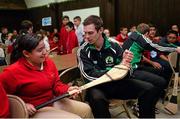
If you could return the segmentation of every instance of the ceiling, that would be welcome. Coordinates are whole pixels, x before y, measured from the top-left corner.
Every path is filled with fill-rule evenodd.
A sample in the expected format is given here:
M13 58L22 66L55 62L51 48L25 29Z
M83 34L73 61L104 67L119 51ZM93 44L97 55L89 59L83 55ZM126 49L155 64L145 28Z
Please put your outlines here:
M25 3L24 0L0 0L1 1L0 4L0 10L5 9L7 9L10 10L8 9L12 10L25 9L27 8Z

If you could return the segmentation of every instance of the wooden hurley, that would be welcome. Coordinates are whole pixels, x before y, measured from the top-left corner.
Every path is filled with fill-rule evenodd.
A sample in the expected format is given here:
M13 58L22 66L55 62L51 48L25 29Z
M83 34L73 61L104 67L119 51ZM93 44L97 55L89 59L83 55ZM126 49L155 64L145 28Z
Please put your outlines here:
M127 75L129 68L123 65L119 64L119 65L114 66L112 69L105 74L98 78L98 79L91 81L91 82L84 85L80 87L80 90L84 90L97 85L108 82L116 80L118 80L122 79ZM68 92L51 100L41 104L35 107L37 110L50 104L58 100L62 99L66 97L68 97L76 93L77 91L78 90L75 90Z
M177 113L178 109L177 99L178 91L178 81L179 73L175 73L175 76L173 90L172 95L169 101L169 102L164 108L167 113L175 115Z

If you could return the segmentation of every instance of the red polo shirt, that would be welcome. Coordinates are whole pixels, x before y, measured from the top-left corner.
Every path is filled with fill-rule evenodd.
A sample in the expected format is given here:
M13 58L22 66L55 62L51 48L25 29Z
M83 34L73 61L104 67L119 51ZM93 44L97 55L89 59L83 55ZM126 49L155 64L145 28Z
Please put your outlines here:
M60 35L59 46L59 50L62 45L63 47L63 54L66 54L67 48L66 50L66 45L67 41L68 33L66 30L65 25L62 25L61 29L60 30L59 37Z
M66 44L66 48L67 52L66 50L67 54L68 54L72 53L72 49L76 47L78 47L78 40L74 30L73 30L69 32L68 31L68 35Z
M36 66L32 66L31 64L27 62L25 58L21 58L15 63L6 68L3 73L0 74L0 78L4 87L4 88L8 94L13 94L18 96L24 100L27 103L34 104L32 105L36 106L51 99L55 96L60 95L66 92L67 92L68 88L69 88L68 85L62 83L60 79L59 80L58 72L56 68L54 63L48 58L44 61L43 66L43 70L39 70Z
M119 42L123 42L129 37L127 36L123 39L121 35L122 34L118 34L116 37L116 40Z

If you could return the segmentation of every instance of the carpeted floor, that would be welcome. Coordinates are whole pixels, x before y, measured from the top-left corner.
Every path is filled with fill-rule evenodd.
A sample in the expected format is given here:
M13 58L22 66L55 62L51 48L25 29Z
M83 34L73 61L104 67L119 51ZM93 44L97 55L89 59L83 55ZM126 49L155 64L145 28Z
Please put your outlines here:
M168 114L168 113L164 111L164 105L163 105L161 100L159 100L158 104L155 106L159 109L160 113L155 115L157 116L155 117L160 118L180 118L180 95L179 93L178 100L178 104L179 102L178 106L179 110L178 111L175 115ZM123 111L123 110L122 106L118 106L114 108L109 109L111 110L110 111L112 115L113 118L127 118L127 117L126 113L118 114ZM133 112L130 106L128 106L128 109L130 113L132 118L137 118L133 113ZM168 102L169 101L165 101L165 106Z

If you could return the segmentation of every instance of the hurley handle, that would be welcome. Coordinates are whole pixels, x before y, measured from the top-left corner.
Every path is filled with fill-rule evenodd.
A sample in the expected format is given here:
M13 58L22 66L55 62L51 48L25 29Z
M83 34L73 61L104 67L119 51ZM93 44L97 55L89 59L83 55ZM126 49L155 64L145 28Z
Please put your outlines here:
M66 97L69 97L71 95L68 93L66 93L62 95L52 99L46 102L39 105L35 107L36 109L37 110L46 106L53 103L54 102L55 102Z

